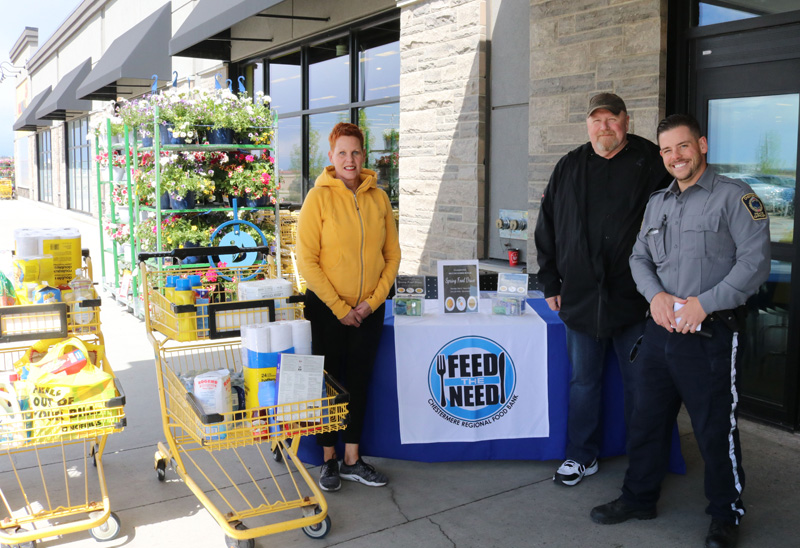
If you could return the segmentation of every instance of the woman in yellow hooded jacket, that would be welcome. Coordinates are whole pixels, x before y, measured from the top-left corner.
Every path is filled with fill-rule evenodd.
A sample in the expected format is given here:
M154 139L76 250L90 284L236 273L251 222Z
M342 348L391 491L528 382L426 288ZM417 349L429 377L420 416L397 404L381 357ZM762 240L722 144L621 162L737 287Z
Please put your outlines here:
M384 486L389 480L360 458L359 445L369 383L383 325L385 302L398 270L401 257L397 230L390 201L385 192L378 188L375 172L363 168L365 155L363 134L355 124L338 123L329 136L331 166L326 167L306 197L300 215L298 229L298 267L307 284L305 315L312 325L312 347L315 355L325 355L325 370L344 383L350 393L350 420L342 436L345 446L342 462L337 459L335 447L338 433L319 434L318 442L323 448L324 459L319 482L322 490L335 491L341 487L340 478L374 486Z

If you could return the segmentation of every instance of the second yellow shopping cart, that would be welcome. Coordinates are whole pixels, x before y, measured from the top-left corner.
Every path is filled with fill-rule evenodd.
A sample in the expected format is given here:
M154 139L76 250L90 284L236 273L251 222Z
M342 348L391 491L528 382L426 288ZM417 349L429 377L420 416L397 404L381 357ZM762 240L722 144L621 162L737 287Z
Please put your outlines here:
M327 504L319 487L297 456L295 437L344 429L349 394L332 379L325 376L325 395L317 399L284 405L256 407L208 415L187 388L186 380L199 372L227 369L233 373L242 372L241 345L238 330L256 310L268 310L271 318L276 318L272 300L246 301L227 301L221 295L224 284L217 284L218 296L212 293L207 312L200 313L199 307L185 304L174 306L164 297L167 275L181 275L181 269L166 269L140 262L144 290L147 336L154 349L165 442L159 443L154 462L158 478L163 481L170 465L222 528L228 547L253 548L255 537L301 528L309 537L320 538L327 534L331 526ZM202 327L204 317L212 321L207 333L196 332L187 342L174 341L172 336L180 331L181 314L190 314L193 322ZM245 268L220 268L218 274L232 280L264 276L256 265ZM214 328L217 312L226 318L223 340ZM222 306L216 312L214 302L220 301Z

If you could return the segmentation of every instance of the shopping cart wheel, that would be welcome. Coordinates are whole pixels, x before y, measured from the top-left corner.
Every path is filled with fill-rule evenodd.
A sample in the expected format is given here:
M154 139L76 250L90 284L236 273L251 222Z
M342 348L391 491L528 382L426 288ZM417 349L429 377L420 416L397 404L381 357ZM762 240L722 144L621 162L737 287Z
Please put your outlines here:
M166 459L159 459L156 463L156 467L157 477L160 482L164 482L166 478Z
M272 452L274 461L279 463L283 461L283 455L282 451L287 449L291 447L291 438L287 438L282 441L275 442L275 446ZM283 445L283 449L281 449L281 445Z
M226 535L225 538L227 548L255 548L255 543L254 539L245 539L241 540L235 539ZM234 528L237 530L247 530L247 528L244 524L240 522L232 522L232 526L235 523Z
M330 530L331 526L331 520L329 516L326 516L324 520L317 524L309 526L303 528L303 532L309 537L317 539L324 538ZM317 506L315 513L319 514L321 511Z
M90 535L98 542L110 541L117 537L121 529L121 523L119 518L115 513L111 512L107 521L103 524L90 530Z

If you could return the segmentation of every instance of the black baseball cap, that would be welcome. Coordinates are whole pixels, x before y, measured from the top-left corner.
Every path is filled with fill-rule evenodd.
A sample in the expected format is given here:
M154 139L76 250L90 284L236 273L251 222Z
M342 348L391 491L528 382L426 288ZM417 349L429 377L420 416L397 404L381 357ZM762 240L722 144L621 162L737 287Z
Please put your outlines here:
M628 112L623 100L615 94L611 93L600 93L592 97L589 102L587 116L590 116L596 109L606 109L617 115L622 111Z

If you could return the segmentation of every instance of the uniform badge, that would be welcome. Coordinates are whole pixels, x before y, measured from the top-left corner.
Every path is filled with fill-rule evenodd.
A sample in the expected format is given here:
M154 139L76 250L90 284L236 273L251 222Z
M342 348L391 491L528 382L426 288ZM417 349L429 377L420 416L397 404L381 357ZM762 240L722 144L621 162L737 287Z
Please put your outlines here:
M748 193L741 198L742 202L751 216L755 220L763 220L768 217L763 204L759 197L754 193Z

